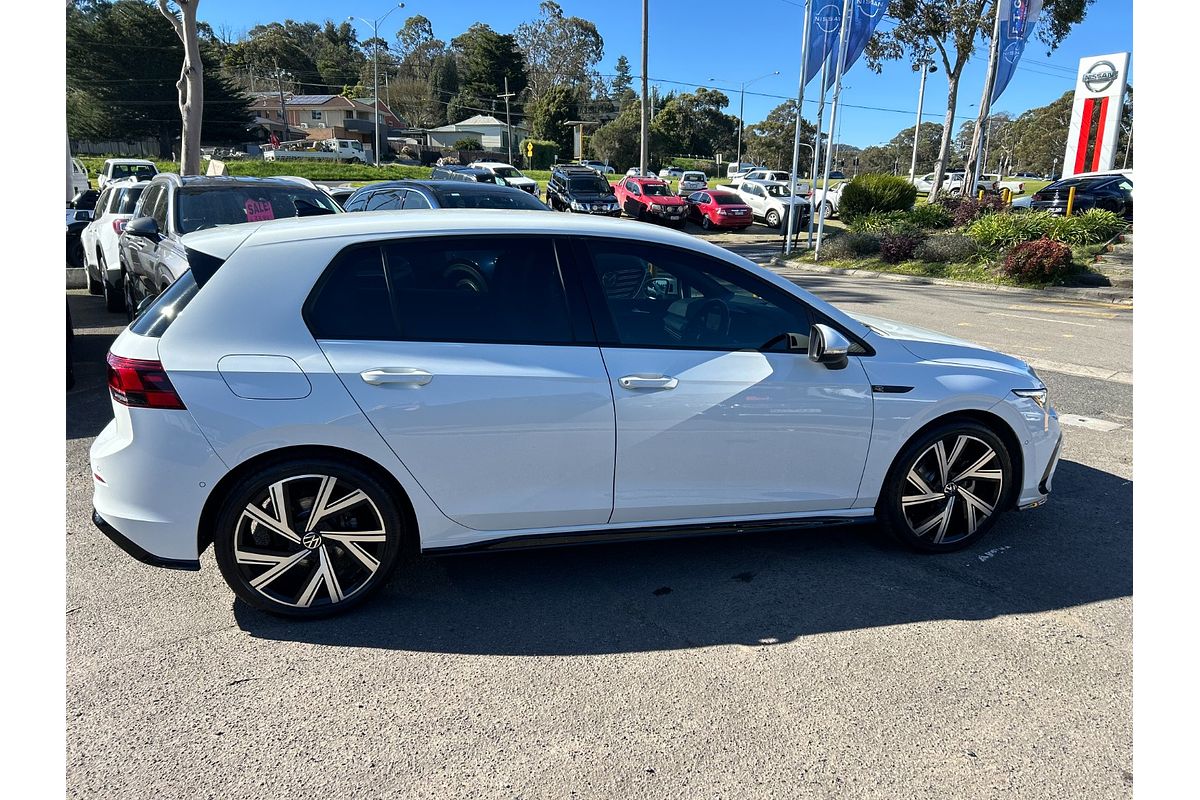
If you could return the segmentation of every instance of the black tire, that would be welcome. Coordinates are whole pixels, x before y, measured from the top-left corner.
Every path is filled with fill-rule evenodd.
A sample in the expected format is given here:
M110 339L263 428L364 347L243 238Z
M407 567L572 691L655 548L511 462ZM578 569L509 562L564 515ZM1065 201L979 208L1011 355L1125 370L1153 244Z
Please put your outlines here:
M897 458L885 481L876 510L876 516L883 528L903 544L917 551L931 553L950 552L970 546L987 533L1001 512L1009 507L1015 483L1011 456L1003 441L990 429L972 420L950 421L929 430L908 443ZM948 462L945 481L940 474L939 456L935 448L940 444ZM949 521L942 523L942 515L948 509ZM981 520L984 505L992 508ZM994 454L988 458L987 448ZM960 450L957 442L964 440Z
M138 303L135 293L135 288L133 280L126 270L122 270L122 290L127 321L132 322L134 318L134 314Z
M826 219L831 218L835 215L835 211L833 207L832 202L828 200L824 202L824 215Z
M98 253L98 270L100 274L101 291L104 297L107 312L122 313L125 309L125 303L123 293L123 288L112 285L107 279L107 267L102 253Z
M772 209L767 212L765 219L766 225L772 228L779 228L782 220L780 215L776 210Z
M73 268L86 267L83 244L77 236L76 238L70 241L67 247L67 261L69 266Z
M405 530L399 509L387 490L374 476L351 464L331 459L282 460L240 480L226 496L217 518L213 550L222 575L237 597L250 606L275 615L296 618L315 618L341 613L363 602L386 582L404 547ZM326 501L334 505L359 492L364 498L325 518L329 522L308 532L306 522L327 479L332 479ZM269 520L278 526L280 518L273 505L275 497L282 497L288 520L287 530L300 541L293 541L259 520ZM357 538L333 541L333 535L352 537L381 535L378 541ZM249 507L257 507L258 520L251 518ZM264 582L262 578L272 571L278 573ZM289 560L292 566L279 569ZM326 576L333 573L332 585Z
M708 231L712 229L712 224L708 216L701 214L701 226L704 230Z
M84 266L87 288L89 295L100 295L103 291L102 279L98 281L93 280L90 270L85 261ZM103 269L101 266L99 270L103 276Z

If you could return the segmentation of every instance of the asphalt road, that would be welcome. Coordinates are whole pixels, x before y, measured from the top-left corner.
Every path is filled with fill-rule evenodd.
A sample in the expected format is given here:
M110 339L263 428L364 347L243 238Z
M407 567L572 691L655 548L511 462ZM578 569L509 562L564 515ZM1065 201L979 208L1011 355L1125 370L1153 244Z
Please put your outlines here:
M77 388L67 394L67 776L69 797L283 797L690 798L1127 797L1131 795L1132 477L1131 312L1119 308L1052 302L1034 296L808 275L799 282L837 304L957 334L1033 358L1068 424L1064 455L1048 506L1003 518L985 541L965 552L932 558L903 551L869 528L427 559L399 573L378 599L348 616L307 624L285 623L234 603L208 552L201 573L160 571L131 560L91 526L87 447L112 414L104 388L103 355L120 322L96 298L70 293L77 334Z

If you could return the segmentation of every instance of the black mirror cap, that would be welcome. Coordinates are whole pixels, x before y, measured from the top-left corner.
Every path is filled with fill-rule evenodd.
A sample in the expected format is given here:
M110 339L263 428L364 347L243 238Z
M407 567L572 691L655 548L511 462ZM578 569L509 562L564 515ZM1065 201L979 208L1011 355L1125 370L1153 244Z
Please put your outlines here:
M124 233L131 236L137 236L149 239L156 240L161 237L156 221L151 217L139 217L130 221L124 229Z

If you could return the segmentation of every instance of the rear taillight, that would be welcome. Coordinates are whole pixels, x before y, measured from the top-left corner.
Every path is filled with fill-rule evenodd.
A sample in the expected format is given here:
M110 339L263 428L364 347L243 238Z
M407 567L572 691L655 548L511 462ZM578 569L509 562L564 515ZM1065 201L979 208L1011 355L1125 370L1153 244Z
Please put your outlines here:
M186 408L170 381L160 362L119 357L110 352L107 357L110 394L116 402L131 407L141 407L182 410Z
M118 220L113 220L112 225L114 232L119 236L124 230L128 221L124 219L120 219Z

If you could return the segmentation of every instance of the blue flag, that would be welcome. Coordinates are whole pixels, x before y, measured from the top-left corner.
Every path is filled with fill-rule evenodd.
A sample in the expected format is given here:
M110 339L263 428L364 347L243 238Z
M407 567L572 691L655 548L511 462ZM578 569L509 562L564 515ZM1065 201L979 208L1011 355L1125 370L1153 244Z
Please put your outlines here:
M989 102L994 103L1011 81L1028 39L1034 29L1043 4L1042 0L997 0L1002 3L1000 10L999 56L995 81Z
M820 73L822 65L836 49L837 42L840 36L843 3L839 0L813 0L810 4L810 13L811 17L807 57L805 61L802 82L805 86Z
M847 39L848 43L843 73L844 75L864 52L868 42L885 15L889 0L854 0L851 19ZM836 79L835 73L839 56L839 43L835 41L831 55L830 70L827 74L825 89L832 87Z

